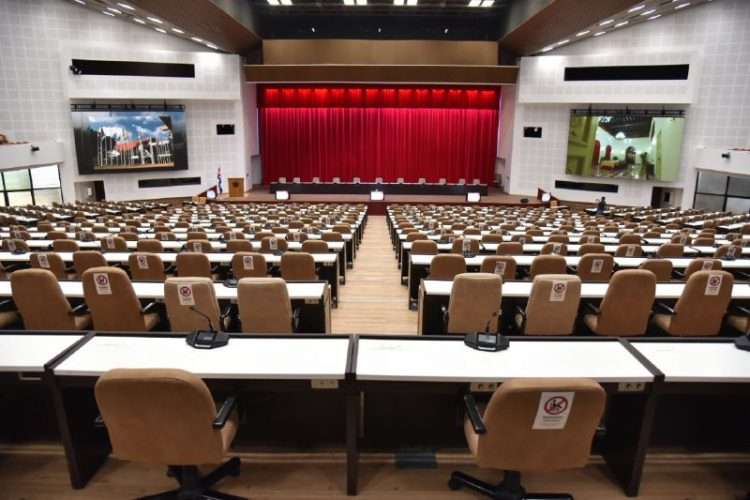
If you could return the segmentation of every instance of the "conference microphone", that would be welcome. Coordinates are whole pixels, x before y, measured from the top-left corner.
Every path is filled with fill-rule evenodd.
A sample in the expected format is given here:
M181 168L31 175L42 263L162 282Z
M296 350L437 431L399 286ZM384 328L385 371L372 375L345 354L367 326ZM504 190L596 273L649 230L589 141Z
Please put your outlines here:
M465 345L476 350L488 352L496 352L508 349L509 347L509 339L505 336L499 333L490 333L490 326L498 315L498 312L493 312L486 325L484 333L478 332L467 334L464 340Z
M209 316L199 310L194 306L187 307L193 312L206 319L209 326L209 331L194 330L194 331L186 337L186 343L192 347L198 349L212 349L225 346L229 341L229 335L224 332L219 332L213 325Z
M204 318L207 322L209 326L209 331L212 333L217 332L217 331L214 327L209 316L204 313L200 311L194 306L189 306L189 309L200 316Z

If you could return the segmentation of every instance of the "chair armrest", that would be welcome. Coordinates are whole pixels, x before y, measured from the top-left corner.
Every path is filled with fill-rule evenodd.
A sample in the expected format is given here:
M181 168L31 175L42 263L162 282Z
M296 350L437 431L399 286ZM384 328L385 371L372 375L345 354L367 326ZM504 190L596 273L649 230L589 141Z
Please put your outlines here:
M234 396L230 396L223 402L221 406L218 410L214 420L213 419L212 425L214 429L220 429L224 427L228 419L232 412L235 408L237 403L237 398Z
M441 312L443 321L443 325L444 331L448 332L447 331L447 328L449 320L449 315L448 308L444 305L442 306L441 307Z
M750 280L750 274L740 271L734 271L734 274L744 280Z
M682 280L685 278L685 274L686 273L674 270L672 272L673 277L678 278L676 279Z
M0 310L15 310L15 305L12 299L7 299L0 301Z
M8 273L21 269L23 269L27 267L27 265L22 263L16 263L14 264L10 264L6 266L4 266L4 270L7 274Z
M292 314L292 322L293 330L295 331L298 329L300 321L301 313L301 309L302 308L298 307L293 309Z
M745 307L736 305L735 305L731 307L732 312L736 312L747 316L750 317L750 308Z
M577 266L566 266L566 268L567 272L573 274L577 274Z
M672 315L676 314L675 313L674 309L673 309L665 304L660 302L655 302L654 305L654 312L658 313L662 313Z
M466 394L464 397L464 401L467 415L474 430L477 434L486 434L486 428L480 414L474 398L472 394Z
M219 264L214 264L211 268L211 272L214 273L218 273L220 270L221 265Z
M74 316L78 315L82 315L88 312L87 304L83 303L75 307L70 311L70 315Z
M142 310L142 314L146 314L153 311L150 311L155 308L158 304L155 302L151 302L145 306Z
M588 312L597 316L601 314L601 313L600 309L591 303L589 302L583 302L583 304L584 308L588 310Z
M226 308L220 315L221 319L224 319L230 316L232 312L233 306L232 304L228 304Z
M104 428L105 424L103 419L101 415L97 415L94 420L93 424L95 429L96 428Z
M176 272L177 268L176 269L176 264L170 264L165 270L165 274L171 274Z

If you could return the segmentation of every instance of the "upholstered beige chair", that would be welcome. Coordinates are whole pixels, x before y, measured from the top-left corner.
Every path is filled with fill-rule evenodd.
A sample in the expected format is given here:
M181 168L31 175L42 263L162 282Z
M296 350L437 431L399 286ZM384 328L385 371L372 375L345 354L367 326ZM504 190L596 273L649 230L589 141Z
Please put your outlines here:
M667 259L649 259L639 264L639 269L651 271L655 275L657 282L664 282L673 280L672 279L673 264Z
M303 252L285 252L281 257L280 265L282 278L287 281L304 281L317 280L318 278L315 267L315 262L314 258L311 254Z
M198 465L221 463L228 452L238 428L238 420L235 397L229 397L218 409L206 384L198 377L185 371L172 369L116 369L101 375L95 386L95 398L110 439L114 457L124 460L168 467L169 475L177 479L179 486L176 490L153 496L148 498L173 498L243 500L238 497L210 490L219 480L228 475L237 476L241 470L239 458L232 458L204 477L200 477Z
M642 241L641 236L637 234L629 233L622 235L619 239L619 245L636 245L640 246Z
M78 277L81 277L86 270L95 267L104 267L108 265L106 259L101 252L94 250L80 250L73 253L73 266Z
M236 280L237 279L252 277L263 277L267 276L267 264L265 258L262 254L253 252L239 252L234 254L231 264L232 274Z
M598 335L609 336L636 336L645 335L655 297L656 277L654 273L647 270L619 270L612 276L604 298L598 308L588 304L586 305L593 313L584 315L584 322L589 329Z
M134 331L151 331L159 325L159 316L157 312L152 312L156 303L151 303L143 309L126 272L120 268L110 267L93 267L83 273L82 278L85 301L92 315L93 326L96 330L125 332Z
M342 233L336 232L329 232L327 233L322 233L321 235L321 239L322 241L331 242L337 242L344 241L343 238Z
M598 243L587 243L585 244L581 244L577 253L580 256L584 256L592 253L597 254L601 254L605 253L605 245Z
M286 252L288 248L288 244L284 239L271 236L272 237L264 237L261 241L261 246L260 251L263 253Z
M720 332L722 321L730 302L734 279L733 275L725 271L697 271L688 278L680 298L673 309L659 302L657 310L661 312L653 315L653 323L662 330L673 336L715 336Z
M517 265L515 259L510 256L490 256L485 257L480 268L480 272L485 273L492 273L501 276L503 281L514 280L516 277Z
M722 271L722 264L721 260L709 258L696 258L691 261L686 268L684 273L674 273L686 281L693 274L698 271Z
M214 280L218 279L218 275L213 272L209 258L204 253L188 252L180 252L176 257L176 261L177 275L181 277L206 277Z
M238 297L239 315L242 332L249 333L294 333L294 324L296 320L292 308L285 281L280 278L242 278L238 284Z
M581 257L577 266L577 273L583 282L607 282L612 274L614 266L614 260L613 256L605 253L587 253Z
M104 238L100 240L100 243L102 250L107 251L125 252L128 251L127 241L123 238L119 236L109 236L111 237Z
M565 258L559 255L540 255L533 258L530 270L530 278L532 279L538 275L547 274L566 274L566 262Z
M226 244L226 252L232 253L243 252L253 252L253 248L252 244L249 240L243 239L230 239Z
M503 242L498 245L496 252L497 255L523 255L523 244L519 242Z
M52 245L52 250L56 252L76 252L80 250L80 248L77 242L73 240L69 239L61 239L63 238L53 240Z
M480 251L480 241L476 239L470 239L458 238L453 241L452 246L451 253L461 255L465 253L474 254L478 254Z
M528 498L545 498L572 499L572 495L527 493L521 485L521 474L525 472L550 472L565 469L584 467L589 461L594 434L603 414L606 398L604 389L595 381L586 379L515 379L503 383L492 396L484 411L476 403L472 395L465 396L467 411L464 428L468 446L479 468L498 469L505 471L503 481L494 486L460 472L453 472L448 485L452 490L467 487L492 498L507 500L520 500ZM536 422L540 407L569 412L564 427L552 429L537 427ZM574 393L570 401L559 393Z
M134 281L159 281L163 282L166 278L163 262L157 253L134 252L128 256L128 266L131 276Z
M466 264L463 256L454 254L440 254L434 256L431 262L430 268L429 279L440 280L453 280L456 275L466 272Z
M161 241L157 239L140 239L136 246L136 251L140 252L155 253L163 253L164 249L163 245Z
M30 264L32 268L39 269L45 269L53 273L53 274L57 280L66 280L73 279L77 276L67 268L62 258L57 253L51 252L40 252L30 254Z
M637 258L642 257L643 253L642 247L638 244L621 244L617 248L615 252L615 257L632 257Z
M187 252L204 253L209 253L213 251L213 247L211 243L206 239L199 239L189 238L185 244L185 248Z
M324 241L320 240L307 240L302 243L301 248L302 252L313 254L322 254L329 253L328 243Z
M568 252L567 244L558 242L546 242L542 247L538 255L560 255L565 256Z
M33 330L85 330L91 326L91 316L85 312L85 306L73 309L63 293L55 275L49 269L32 269L18 270L10 274L10 280L13 299L20 314L26 329ZM0 324L3 324L3 313L0 313Z
M577 276L562 274L557 275L545 274L534 277L530 295L525 310L518 308L514 320L519 331L526 335L569 335L573 332L580 302L581 286L581 279Z
M165 281L164 289L166 309L171 331L176 332L186 332L198 330L224 329L213 283L209 278L170 278ZM199 311L202 315L194 311Z
M657 250L656 255L659 258L678 258L683 257L684 253L684 245L677 243L665 243L660 246Z
M499 275L487 273L461 273L454 278L448 308L443 311L447 334L465 334L475 332L483 332L488 328L490 332L497 332L499 320L500 312L502 281Z

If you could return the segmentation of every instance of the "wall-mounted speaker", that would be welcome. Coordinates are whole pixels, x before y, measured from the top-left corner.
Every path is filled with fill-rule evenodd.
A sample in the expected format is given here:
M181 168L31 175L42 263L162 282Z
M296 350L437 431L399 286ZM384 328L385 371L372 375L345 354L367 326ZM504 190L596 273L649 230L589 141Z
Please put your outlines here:
M217 135L234 135L235 133L235 125L233 124L217 124L216 129L217 127Z
M141 62L135 61L112 61L102 60L72 59L71 64L69 68L73 74L78 75L134 76L153 77L190 78L195 78L195 68L193 64Z
M619 190L619 186L615 184L607 184L587 182L577 182L573 181L555 180L555 188L560 189L577 190L598 192L617 193Z
M524 127L523 129L524 137L527 138L542 138L542 127Z

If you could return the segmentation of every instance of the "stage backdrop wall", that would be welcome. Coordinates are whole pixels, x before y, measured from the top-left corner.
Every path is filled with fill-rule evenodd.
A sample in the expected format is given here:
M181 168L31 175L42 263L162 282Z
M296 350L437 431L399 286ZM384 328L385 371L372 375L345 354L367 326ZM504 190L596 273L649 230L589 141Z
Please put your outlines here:
M258 101L260 113L261 151L265 182L275 181L280 177L300 177L304 182L318 176L325 183L339 176L344 183L360 176L362 182L374 181L376 177L382 177L385 182L393 182L401 176L408 182L415 182L422 177L433 183L444 177L451 183L463 178L469 182L476 177L487 183L492 181L497 148L500 88L384 87L259 86Z

